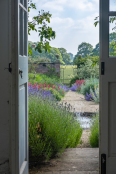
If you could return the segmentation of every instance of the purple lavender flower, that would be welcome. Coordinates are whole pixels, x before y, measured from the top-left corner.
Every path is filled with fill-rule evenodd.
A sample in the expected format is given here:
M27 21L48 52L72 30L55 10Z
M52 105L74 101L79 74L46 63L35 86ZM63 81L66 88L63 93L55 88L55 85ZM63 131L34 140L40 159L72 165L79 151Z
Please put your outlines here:
M66 92L71 88L66 87L66 85L58 85Z
M37 87L32 87L32 85L28 86L28 92L29 96L32 95L37 96L41 96L42 98L46 98L53 99L53 96L50 91L48 91L41 89L38 90Z
M91 94L86 93L85 98L87 101L91 101L94 100L92 94L90 93Z
M77 85L73 85L71 88L70 86L70 90L75 91L77 90Z

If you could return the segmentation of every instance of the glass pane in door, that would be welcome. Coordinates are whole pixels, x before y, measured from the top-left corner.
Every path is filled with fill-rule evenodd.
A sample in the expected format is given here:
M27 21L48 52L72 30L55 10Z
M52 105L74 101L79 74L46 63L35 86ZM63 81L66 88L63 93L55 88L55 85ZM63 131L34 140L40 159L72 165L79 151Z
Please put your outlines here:
M23 0L20 0L20 2L23 6Z
M109 0L110 4L110 11L116 11L116 0Z
M27 0L24 0L24 7L27 8Z
M110 16L109 19L110 23L109 24L109 56L112 57L116 57L116 16Z
M19 55L23 55L23 10L20 6L19 11Z
M28 13L24 12L24 55L28 56L27 55L27 14Z

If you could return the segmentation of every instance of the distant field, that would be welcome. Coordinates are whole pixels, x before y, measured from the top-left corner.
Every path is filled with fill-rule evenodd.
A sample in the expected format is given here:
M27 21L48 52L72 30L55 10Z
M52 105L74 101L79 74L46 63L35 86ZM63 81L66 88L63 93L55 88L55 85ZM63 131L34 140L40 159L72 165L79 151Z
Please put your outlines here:
M77 74L77 66L75 65L61 65L60 68L60 78L63 83L68 84L69 84L71 78Z

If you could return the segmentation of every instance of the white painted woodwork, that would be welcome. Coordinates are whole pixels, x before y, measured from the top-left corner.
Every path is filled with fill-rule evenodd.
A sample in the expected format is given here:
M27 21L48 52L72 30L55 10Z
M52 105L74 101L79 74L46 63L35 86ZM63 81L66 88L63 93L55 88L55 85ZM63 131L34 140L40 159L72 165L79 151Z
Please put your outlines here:
M114 10L113 12L109 11L109 0L100 0L100 64L101 66L101 62L105 62L105 74L100 76L100 157L102 153L103 154L106 154L106 174L116 174L116 57L109 57L109 16L116 16L116 12ZM100 74L101 74L101 67L100 69ZM100 166L101 164L101 158L100 160ZM100 168L100 172L101 174L101 170Z
M28 174L28 70L27 35L27 0L0 0L0 59L0 79L1 83L0 88L0 112L1 110L0 117L0 174ZM3 68L8 68L9 63L11 63L12 71L11 73L6 69ZM19 73L19 67L23 71L22 75L23 79ZM21 7L23 14L22 15L19 13Z

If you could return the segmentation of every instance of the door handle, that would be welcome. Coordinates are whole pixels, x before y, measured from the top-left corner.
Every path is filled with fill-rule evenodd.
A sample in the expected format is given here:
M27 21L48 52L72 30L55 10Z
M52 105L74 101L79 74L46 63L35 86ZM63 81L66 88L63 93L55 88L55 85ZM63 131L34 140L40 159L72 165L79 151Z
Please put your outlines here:
M22 73L24 72L19 68L19 73L22 79L23 79Z

